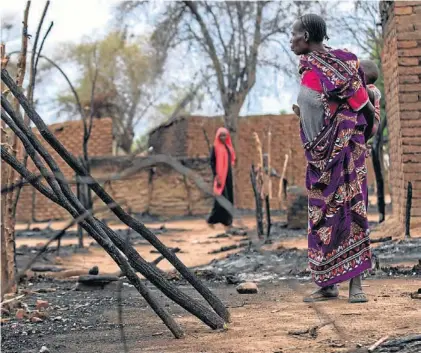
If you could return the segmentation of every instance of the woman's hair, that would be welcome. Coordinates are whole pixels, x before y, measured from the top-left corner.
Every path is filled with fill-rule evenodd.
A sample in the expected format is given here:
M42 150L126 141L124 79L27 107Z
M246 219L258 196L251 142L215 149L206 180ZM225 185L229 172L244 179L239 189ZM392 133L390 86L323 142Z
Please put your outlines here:
M314 14L308 14L301 17L300 18L302 24L304 28L309 34L310 38L308 39L315 42L321 42L325 39L328 40L329 38L327 35L327 28L326 23L322 17L318 15Z

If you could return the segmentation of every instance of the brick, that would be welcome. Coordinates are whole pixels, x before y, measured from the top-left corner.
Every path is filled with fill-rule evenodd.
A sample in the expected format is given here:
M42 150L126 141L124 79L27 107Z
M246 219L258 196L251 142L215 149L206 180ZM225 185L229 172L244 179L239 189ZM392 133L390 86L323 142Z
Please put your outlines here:
M420 119L421 116L421 112L417 112L413 111L415 112L402 112L400 115L401 120L415 120Z
M405 48L405 46L400 46L400 43L405 41L412 42L407 44L406 48L418 47L416 46L418 45L417 41L421 40L421 33L419 30L415 30L415 25L414 27L414 31L402 32L398 33L397 37L398 41L398 48ZM421 17L420 20L421 22Z
M404 154L415 153L421 153L421 146L415 146L407 145L403 145L402 148L402 150Z
M403 84L399 85L399 92L418 92L419 90L419 84Z
M413 153L409 154L404 154L402 157L402 161L405 163L411 163L415 164L418 168L419 172L421 169L421 154Z
M402 32L411 32L415 31L415 25L413 23L403 22L405 23L401 23L397 24L396 28L399 34Z
M415 48L411 49L404 49L398 50L398 56L403 57L412 57L421 56L421 48Z
M399 75L417 75L421 74L421 66L415 66L413 67L399 67L398 70Z
M421 128L403 128L402 131L402 136L405 137L420 137L421 135ZM421 141L421 138L420 139Z
M404 145L409 146L421 146L421 142L419 138L417 137L405 137L402 141L402 148Z
M413 8L413 12L415 12L417 14L421 14L421 7L418 3L418 6L416 6Z
M403 57L405 58L399 57L398 60L398 64L404 66L415 66L419 65L419 59L417 58L413 58Z
M419 45L418 44L416 40L409 40L414 38L410 38L409 33L402 33L406 35L405 37L401 38L402 39L408 39L406 40L399 40L397 44L398 49L402 49L415 48ZM421 38L421 33L415 32L414 32L416 35L420 37L420 38L416 38L414 39L419 39ZM399 34L398 37L400 36Z
M414 75L410 76L399 76L399 83L405 84L406 83L419 83L419 77Z
M411 15L413 12L413 8L410 6L406 6L404 7L396 7L394 11L395 13L395 15Z
M412 93L410 94L403 94L399 95L399 102L404 103L413 102L417 102L418 100L418 93Z
M419 120L401 120L400 122L401 128L408 127L421 127L421 119L417 119Z
M406 103L401 105L401 110L404 111L421 111L421 101L413 103ZM421 134L420 135L421 137Z
M419 0L415 1L408 1L404 0L406 1L396 1L395 0L394 5L396 8L403 7L413 6L417 6L421 3L420 2Z

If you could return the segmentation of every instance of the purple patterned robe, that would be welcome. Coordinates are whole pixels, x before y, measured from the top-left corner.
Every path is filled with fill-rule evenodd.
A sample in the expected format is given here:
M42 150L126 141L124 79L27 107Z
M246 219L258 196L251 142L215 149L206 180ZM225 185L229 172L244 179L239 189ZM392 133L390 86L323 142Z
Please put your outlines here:
M309 197L308 228L308 259L314 282L322 287L345 281L360 274L371 266L371 258L367 212L367 187L365 158L366 152L364 133L366 121L362 113L352 109L349 102L358 90L365 85L357 57L350 52L330 49L328 53L314 52L302 57L300 61L300 73L310 70L317 74L323 89L321 96L324 112L324 123L322 129L313 140L308 141L301 125L301 137L304 145L306 158L308 162L306 174L306 185ZM340 104L335 111L331 111L332 100Z

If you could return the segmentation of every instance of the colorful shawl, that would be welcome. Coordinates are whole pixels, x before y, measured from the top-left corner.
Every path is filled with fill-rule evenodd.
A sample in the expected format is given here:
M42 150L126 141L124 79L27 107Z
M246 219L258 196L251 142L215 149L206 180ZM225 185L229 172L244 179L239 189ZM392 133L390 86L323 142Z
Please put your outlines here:
M216 195L221 195L224 189L228 172L229 165L228 164L229 159L228 154L229 149L231 160L231 164L233 165L236 157L229 132L226 128L221 127L217 131L214 141L214 147L216 163L216 177L215 177L213 190ZM226 139L225 144L221 142L219 138L222 133L226 133ZM218 186L216 179L217 176L219 179L221 184Z
M310 269L315 283L323 287L347 280L358 275L371 266L371 256L369 244L369 230L366 210L367 194L364 129L366 124L363 114L357 111L367 102L355 102L356 92L363 92L368 100L363 76L356 56L350 52L339 50L330 50L326 53L314 52L302 57L300 63L300 74L310 69L319 77L323 92L321 96L325 113L324 126L314 140L308 142L301 128L301 137L303 141L307 161L306 184L309 196L308 233L308 253ZM337 110L331 111L332 101L336 102Z

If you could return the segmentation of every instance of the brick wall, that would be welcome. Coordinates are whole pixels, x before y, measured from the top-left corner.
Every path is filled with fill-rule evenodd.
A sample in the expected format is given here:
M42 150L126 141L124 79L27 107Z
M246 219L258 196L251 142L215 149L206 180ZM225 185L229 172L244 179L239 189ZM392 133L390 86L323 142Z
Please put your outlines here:
M123 208L135 214L148 214L156 216L164 216L168 217L205 214L210 211L212 204L212 198L208 196L197 188L193 182L168 166L160 164L150 168L143 169L132 176L107 183L104 187ZM130 167L132 163L124 164L124 158L118 157L107 157L103 158L92 158L92 174L96 179L108 178L118 171L121 167ZM197 158L195 159L178 159L182 164L191 169L210 186L212 177L209 167L209 162L207 158ZM97 216L110 217L110 212L103 212ZM100 207L104 204L99 200L95 203L95 207ZM135 163L143 158L139 157L133 161Z
M299 121L294 115L267 115L265 116L249 116L240 118L236 150L238 159L238 163L235 169L235 181L236 185L235 200L237 208L250 209L254 208L254 198L250 182L249 171L252 163L257 163L259 158L253 136L253 132L257 133L263 146L263 153L267 153L267 137L269 128L272 134L271 153L271 165L281 174L285 158L285 154L289 154L289 160L286 175L289 185L303 185L305 172L305 158L299 135ZM221 117L210 117L193 116L186 118L182 118L180 122L165 127L149 141L155 152L187 157L192 158L209 156L209 151L204 132L212 144L217 129L224 124ZM274 196L278 194L279 179L273 178L272 183ZM175 137L182 139L183 134L186 136L182 143L175 146L171 144ZM274 208L278 206L273 204Z
M17 221L40 221L54 219L61 219L70 217L66 211L53 203L30 186L25 186L22 190L17 209ZM73 155L77 157L82 155L83 130L83 125L82 121L69 121L69 122L53 124L48 127L61 142ZM112 119L106 118L94 121L92 132L89 142L89 156L108 155L112 155L112 149L113 140L112 129ZM64 161L41 137L39 133L35 133L39 139L51 154L58 164L66 178L73 178L74 174L70 167ZM30 159L27 166L32 172L39 173Z
M386 113L388 118L390 161L390 182L394 215L403 223L405 215L406 196L408 180L412 182L413 188L412 215L412 227L419 226L421 222L421 75L421 1L399 1L393 2L389 1L381 4L384 42L384 47L382 55L382 62L385 80Z
M166 124L160 126L149 134L149 146L154 146L154 152L158 154L164 153L166 154L170 154L175 157L185 156L186 144L186 136L185 132L187 129L187 118L182 117L174 120Z

